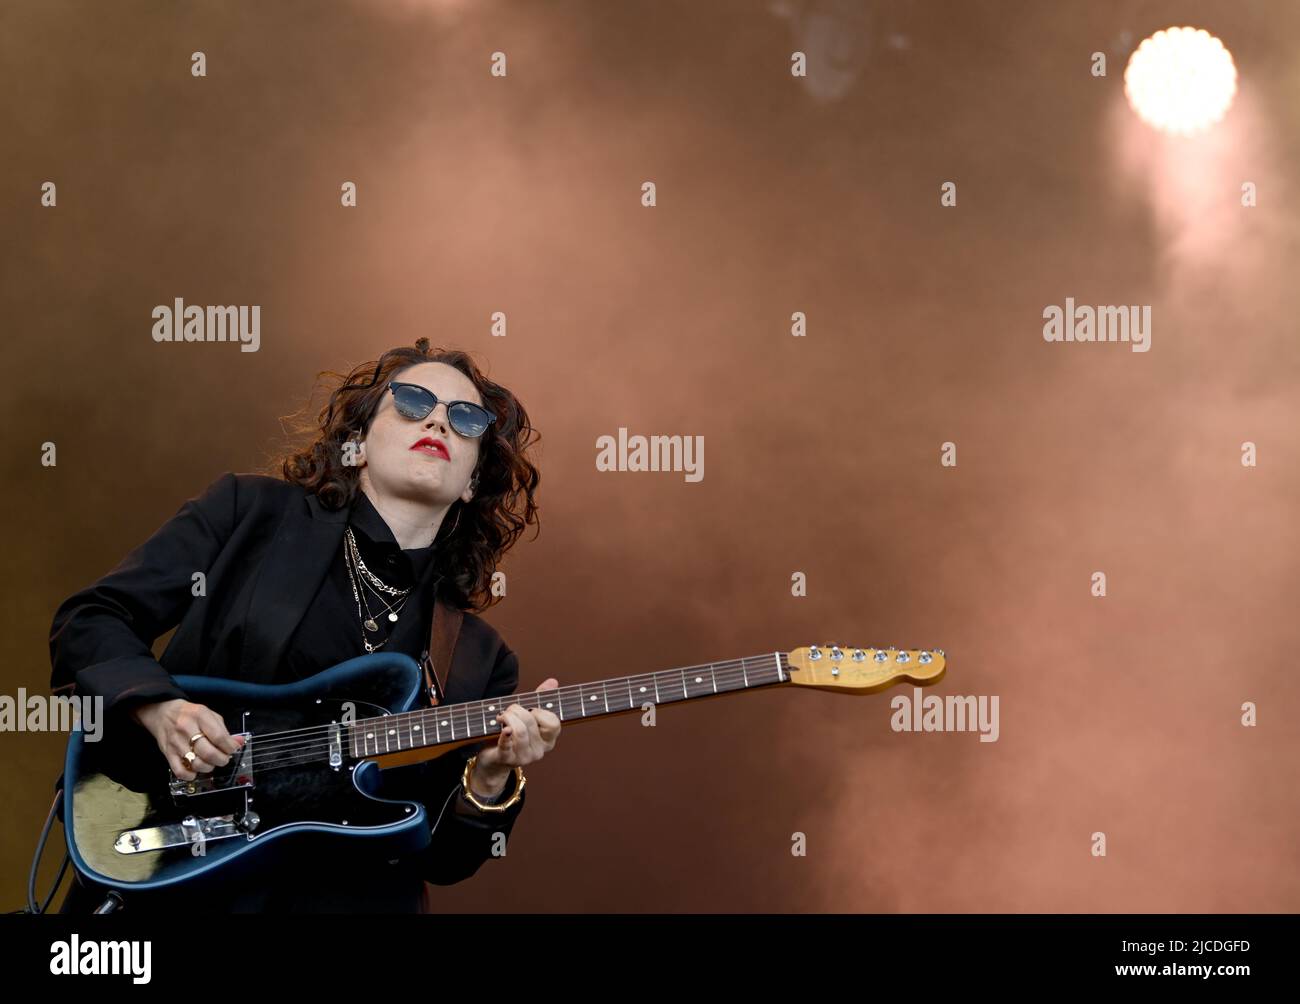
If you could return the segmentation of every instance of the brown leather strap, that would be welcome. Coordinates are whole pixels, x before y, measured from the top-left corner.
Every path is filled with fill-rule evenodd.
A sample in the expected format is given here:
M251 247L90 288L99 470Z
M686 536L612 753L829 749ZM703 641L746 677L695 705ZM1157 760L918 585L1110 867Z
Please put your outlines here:
M454 652L463 618L463 610L446 604L438 597L434 603L431 636L428 649L429 656L423 666L428 696L433 705L437 705L445 699L446 687Z

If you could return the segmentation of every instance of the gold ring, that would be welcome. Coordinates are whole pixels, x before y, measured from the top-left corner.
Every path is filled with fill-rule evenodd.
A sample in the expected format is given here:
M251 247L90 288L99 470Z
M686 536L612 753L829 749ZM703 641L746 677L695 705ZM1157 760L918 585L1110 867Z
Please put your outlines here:
M189 738L189 744L192 751L195 744L200 738L206 738L205 734L200 731Z
M188 766L192 766L193 762L197 759L197 754L192 750L184 754L184 759L187 765Z

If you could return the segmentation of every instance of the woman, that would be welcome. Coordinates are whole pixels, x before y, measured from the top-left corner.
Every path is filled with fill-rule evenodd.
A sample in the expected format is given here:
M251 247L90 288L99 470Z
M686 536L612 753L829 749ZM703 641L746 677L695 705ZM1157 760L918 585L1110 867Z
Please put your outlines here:
M171 674L217 675L266 684L293 682L370 651L404 652L446 679L431 700L446 704L513 694L518 680L518 660L496 631L472 612L463 613L450 667L428 665L434 603L460 611L482 610L496 601L490 588L498 562L536 515L537 470L527 455L536 435L521 404L507 389L487 379L464 352L432 350L422 337L413 348L396 348L344 375L316 422L311 444L283 460L280 478L225 473L101 580L68 598L55 614L51 631L52 687L104 698L105 730L127 729L185 781L225 765L240 746L215 711L186 699ZM389 862L300 849L258 877L196 894L186 883L167 891L134 893L126 909L225 912L419 911L425 908L425 881L448 885L472 875L489 856L499 855L525 800L522 769L554 748L561 726L555 713L514 703L499 715L500 734L477 750L465 745L431 762L384 770L382 796L422 801L431 822L431 843L421 853ZM62 912L92 910L103 894L75 883ZM160 659L152 656L153 641L174 626L177 630Z

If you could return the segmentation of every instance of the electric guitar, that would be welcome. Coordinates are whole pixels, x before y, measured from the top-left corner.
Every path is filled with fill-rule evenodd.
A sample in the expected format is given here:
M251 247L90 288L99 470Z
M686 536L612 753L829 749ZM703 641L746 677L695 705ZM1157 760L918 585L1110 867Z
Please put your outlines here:
M489 740L501 730L494 717L511 704L552 710L566 726L632 713L656 706L789 685L858 694L877 692L905 679L920 684L936 682L947 668L943 650L863 649L813 645L795 650L436 707L417 707L423 680L418 663L400 652L360 656L292 684L269 686L204 676L177 676L175 681L188 697L221 715L229 732L246 740L227 765L188 782L159 767L160 753L143 727L88 743L79 727L72 732L65 761L63 817L71 861L89 884L120 891L161 889L254 864L265 847L309 835L381 849L388 858L420 850L430 842L430 827L423 804L377 797L381 769L436 759L457 746Z

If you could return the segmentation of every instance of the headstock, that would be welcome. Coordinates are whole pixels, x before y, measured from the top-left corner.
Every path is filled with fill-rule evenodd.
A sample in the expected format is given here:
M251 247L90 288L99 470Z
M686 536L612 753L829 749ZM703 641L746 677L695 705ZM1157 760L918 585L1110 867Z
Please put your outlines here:
M873 694L905 679L919 684L936 682L946 670L946 658L942 649L915 650L888 648L841 648L832 642L824 646L812 645L793 650L787 656L791 673L791 683L825 689L840 689Z

